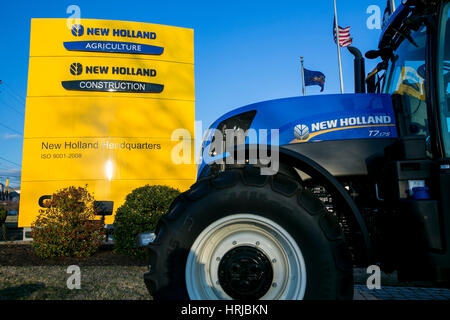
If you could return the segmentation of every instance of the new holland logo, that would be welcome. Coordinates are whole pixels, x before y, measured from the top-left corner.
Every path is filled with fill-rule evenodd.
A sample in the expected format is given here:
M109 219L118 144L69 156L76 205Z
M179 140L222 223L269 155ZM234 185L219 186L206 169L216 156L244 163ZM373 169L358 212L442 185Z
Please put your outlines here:
M73 75L77 76L82 74L83 66L79 63L72 63L70 67L70 73Z
M86 41L72 41L64 42L63 44L66 49L70 51L102 52L115 53L142 54L149 55L161 55L164 51L163 47L139 43L116 41L94 40L90 40ZM72 26L71 32L73 36L80 37L84 35L89 36L102 37L106 37L110 36L120 38L134 38L148 40L155 40L157 36L155 32L135 30L121 29L99 28L85 27L80 24Z
M74 25L73 24L71 31L74 36L79 37L83 35L84 33L84 27L82 25L78 24Z
M299 124L295 126L294 131L294 135L296 139L301 140L306 140L309 136L309 127L305 125L301 124Z
M66 90L81 91L112 92L145 93L161 93L165 85L152 83L137 81L113 80L108 79L102 80L94 79L96 80L76 80L62 81L61 84ZM149 69L122 67L113 67L111 68L103 66L86 66L86 74L108 74L110 70L113 75L127 75L152 77L156 76L156 69ZM79 63L75 62L70 65L69 72L74 76L80 76L83 72L83 65Z

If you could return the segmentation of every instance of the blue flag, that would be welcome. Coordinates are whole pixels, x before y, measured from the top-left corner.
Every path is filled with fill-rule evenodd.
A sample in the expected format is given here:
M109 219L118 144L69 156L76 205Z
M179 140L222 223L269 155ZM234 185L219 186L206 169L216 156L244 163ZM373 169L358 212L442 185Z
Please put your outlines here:
M316 71L312 71L305 68L304 69L305 86L318 85L321 87L321 93L324 89L325 81L325 76L322 72Z

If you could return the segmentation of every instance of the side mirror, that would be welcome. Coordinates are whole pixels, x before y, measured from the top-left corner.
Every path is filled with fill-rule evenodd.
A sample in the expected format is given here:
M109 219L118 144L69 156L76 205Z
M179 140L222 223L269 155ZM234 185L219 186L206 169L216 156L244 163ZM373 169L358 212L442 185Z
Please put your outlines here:
M370 50L365 53L365 57L368 59L375 59L379 57L380 55L379 50Z
M379 57L380 57L384 60L392 55L392 50L393 49L385 47L387 48L382 48L378 50L370 50L365 53L365 57L368 59L375 59Z

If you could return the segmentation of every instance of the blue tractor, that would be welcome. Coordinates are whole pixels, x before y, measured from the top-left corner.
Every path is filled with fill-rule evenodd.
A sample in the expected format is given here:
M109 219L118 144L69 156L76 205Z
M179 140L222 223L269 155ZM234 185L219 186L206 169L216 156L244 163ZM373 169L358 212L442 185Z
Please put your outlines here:
M169 210L160 220L149 247L150 270L144 276L145 282L154 299L240 299L245 300L268 299L353 299L353 268L377 265L386 272L396 271L400 281L428 280L444 286L450 281L450 55L450 3L446 1L406 0L393 12L385 23L377 50L368 51L365 58L381 58L381 62L366 77L364 73L363 60L355 48L350 49L355 55L355 94L325 95L287 98L252 104L229 112L212 124L202 144L203 163L199 166L197 182L173 202Z

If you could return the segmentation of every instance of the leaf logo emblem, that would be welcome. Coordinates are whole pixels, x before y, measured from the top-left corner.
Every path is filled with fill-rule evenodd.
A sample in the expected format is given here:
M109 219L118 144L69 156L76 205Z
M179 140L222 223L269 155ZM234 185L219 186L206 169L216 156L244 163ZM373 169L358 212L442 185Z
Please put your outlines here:
M78 37L83 35L84 33L84 27L82 25L78 24L74 25L73 24L71 31L74 36Z
M81 74L82 72L83 67L82 66L80 63L72 63L70 67L70 73L73 75L77 76Z

